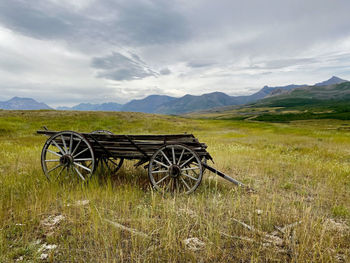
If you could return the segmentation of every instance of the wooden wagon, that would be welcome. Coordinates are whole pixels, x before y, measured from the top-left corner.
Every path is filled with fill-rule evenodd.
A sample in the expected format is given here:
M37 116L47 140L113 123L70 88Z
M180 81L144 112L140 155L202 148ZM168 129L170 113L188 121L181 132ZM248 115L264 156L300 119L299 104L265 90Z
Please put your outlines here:
M91 177L98 167L106 167L110 173L115 174L121 167L124 160L138 160L135 166L143 165L147 169L150 182L154 189L169 192L191 193L198 187L201 182L204 170L206 169L222 177L239 186L244 186L242 183L230 177L208 165L207 161L213 159L206 149L206 144L200 143L194 135L190 134L148 135L116 135L108 131L101 130L88 133L80 133L72 131L51 131L46 129L37 131L37 133L49 136L43 147L41 157L42 168L44 173L49 180L62 179L62 177L70 179L77 178L86 181Z

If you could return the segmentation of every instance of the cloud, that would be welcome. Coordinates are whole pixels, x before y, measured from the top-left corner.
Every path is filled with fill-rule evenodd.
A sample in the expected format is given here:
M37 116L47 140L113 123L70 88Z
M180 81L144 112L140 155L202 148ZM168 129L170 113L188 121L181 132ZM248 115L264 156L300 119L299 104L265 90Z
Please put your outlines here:
M164 68L162 69L158 72L162 75L167 75L171 74L171 72L168 68Z
M129 80L142 79L151 76L156 76L157 73L148 68L137 55L133 54L132 59L125 56L117 52L113 52L112 54L104 57L99 57L93 58L92 63L93 67L99 70L97 76L100 78L104 78L119 81Z
M211 62L199 61L190 61L192 62L188 62L187 65L188 67L195 68L200 68L213 66L216 63Z

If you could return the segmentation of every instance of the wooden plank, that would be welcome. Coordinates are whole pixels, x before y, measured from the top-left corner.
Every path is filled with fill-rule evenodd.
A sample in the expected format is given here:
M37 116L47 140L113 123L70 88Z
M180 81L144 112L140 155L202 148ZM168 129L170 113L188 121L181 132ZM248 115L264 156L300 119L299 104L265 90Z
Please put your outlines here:
M180 138L184 138L188 137L191 138L195 138L193 134L168 134L156 135L152 134L154 135L128 135L130 139L137 140L164 140L164 138L167 140ZM124 135L118 135L100 134L80 133L78 133L87 137L92 136L93 136L97 139L98 138L110 139L115 140L115 139L122 140L127 140ZM36 132L39 134L51 135L51 136L59 132L55 131L37 130L39 131Z
M176 144L180 143L185 145L195 151L200 157L205 156L211 156L205 149L207 148L206 144L200 142L191 134L170 134L168 135L128 135L138 147L149 157L153 155L160 147L164 145L164 140L168 144ZM121 157L129 159L141 159L145 156L123 135L92 134L84 133L79 133L89 140L95 152L97 157L105 154L105 153L100 145L89 136L92 136L104 147L116 157ZM37 131L38 134L53 135L59 132L55 131ZM58 137L56 141L58 145L63 146L62 139ZM70 136L63 136L66 144L70 141ZM80 146L78 146L77 153L85 148Z
M99 143L104 146L102 147L109 148L132 149L136 149L136 147L129 142L130 143L122 143L122 144L118 142L100 142L99 140ZM160 147L164 145L163 143L144 143L140 144L135 144L142 149L149 149L156 150L160 148ZM192 149L205 149L207 145L200 143L182 143ZM101 146L96 142L91 140L90 144L95 148L101 148ZM62 143L61 137L60 137L55 140L56 142L59 146L63 146L63 141ZM66 145L69 144L70 137L63 137L66 143ZM172 141L168 143L171 144L175 144L178 142ZM73 145L74 147L74 144L79 140L75 140Z

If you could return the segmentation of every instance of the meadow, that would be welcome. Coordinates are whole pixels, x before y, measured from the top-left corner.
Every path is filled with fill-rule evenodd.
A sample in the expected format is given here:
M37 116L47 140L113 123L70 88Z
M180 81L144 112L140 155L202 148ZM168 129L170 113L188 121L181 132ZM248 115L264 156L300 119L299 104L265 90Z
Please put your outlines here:
M201 119L137 113L105 112L25 111L0 111L0 262L350 262L350 120L299 120L286 123L272 123L249 120L235 120ZM151 134L192 133L202 142L206 143L218 169L254 188L256 193L247 192L213 174L206 172L199 188L191 195L164 195L151 189L146 172L142 167L134 169L133 162L125 162L122 168L116 175L96 174L88 184L61 184L48 182L41 169L40 154L46 137L35 133L44 125L53 130L71 130L88 132L99 129L109 130L117 134Z

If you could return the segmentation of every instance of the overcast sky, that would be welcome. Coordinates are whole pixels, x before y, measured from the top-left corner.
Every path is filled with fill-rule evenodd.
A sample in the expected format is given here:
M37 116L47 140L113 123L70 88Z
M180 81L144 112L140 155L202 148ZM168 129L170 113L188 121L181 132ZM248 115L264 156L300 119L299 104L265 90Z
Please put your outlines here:
M334 75L350 80L350 0L226 0L170 0L149 1L137 0L0 0L0 100L6 100L14 96L29 97L45 102L51 106L72 105L82 102L100 103L113 101L123 103L135 98L139 99L151 94L164 94L175 96L221 91L231 95L251 94L266 85L273 86L291 84L310 84L322 81Z

